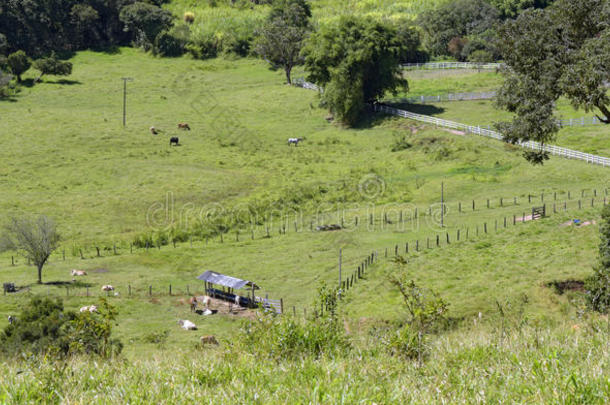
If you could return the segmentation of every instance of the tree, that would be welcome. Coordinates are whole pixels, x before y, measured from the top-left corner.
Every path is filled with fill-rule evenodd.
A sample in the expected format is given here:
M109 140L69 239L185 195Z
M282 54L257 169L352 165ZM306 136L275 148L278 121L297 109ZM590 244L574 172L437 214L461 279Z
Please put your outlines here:
M124 23L124 29L132 34L132 40L135 45L148 49L152 47L155 39L162 31L167 30L173 25L173 17L170 12L154 5L142 2L137 2L121 8L120 17L120 21Z
M554 1L552 0L489 0L490 4L497 8L503 18L514 18L523 10L529 8L544 8Z
M525 152L525 158L533 164L541 164L548 159L548 153L543 150L544 145L554 140L559 128L554 112L557 100L562 96L566 96L576 108L583 108L586 112L597 111L601 122L610 123L609 99L605 82L610 81L610 28L607 22L610 21L610 0L586 0L575 2L568 0L559 0L545 10L526 10L515 20L509 20L499 30L497 46L506 64L503 74L507 77L497 96L497 106L515 114L515 118L510 122L501 123L496 126L504 135L506 141L514 143L532 140L543 145L539 150Z
M424 33L425 44L429 50L433 55L440 56L447 55L450 41L456 38L464 38L469 36L481 34L493 28L499 22L499 14L498 10L483 0L454 0L443 4L435 9L431 9L421 14L418 21Z
M21 75L27 71L31 67L31 62L25 52L20 50L9 55L7 60L8 66L11 72L17 77L17 81L21 83Z
M356 122L367 103L373 103L382 98L388 91L396 94L399 88L407 89L408 85L402 74L399 64L400 58L404 51L394 29L371 18L349 16L340 18L337 22L324 26L317 32L312 35L302 51L309 80L324 88L321 98L322 102L345 124L352 125Z
M256 52L273 66L281 66L285 72L287 83L291 85L291 70L304 61L300 54L303 44L310 30L310 24L311 12L309 4L303 0L277 0L274 4L268 19L258 34Z
M594 275L587 280L585 284L589 306L596 311L607 312L610 310L610 205L606 205L602 212L602 220L600 226L599 264L594 268Z
M46 75L67 76L72 73L72 63L58 60L54 52L53 52L50 57L38 59L33 64L34 68L41 72L39 76L36 80L36 82L40 81L43 75L48 74Z
M4 233L0 242L0 251L13 250L17 250L37 267L38 273L38 283L42 284L42 271L43 267L47 262L52 252L57 249L60 238L54 222L45 216L42 215L35 219L23 217L24 218L12 218L9 223L5 226Z

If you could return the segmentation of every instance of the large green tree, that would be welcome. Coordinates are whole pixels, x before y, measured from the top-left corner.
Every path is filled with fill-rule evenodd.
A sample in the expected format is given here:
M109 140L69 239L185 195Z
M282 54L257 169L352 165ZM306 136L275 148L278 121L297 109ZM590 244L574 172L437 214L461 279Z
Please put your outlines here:
M309 3L304 0L276 0L268 19L258 33L256 52L274 66L282 67L285 72L287 83L291 85L291 72L294 67L302 63L303 59L300 54L304 41L310 30L310 24L311 12Z
M513 121L497 124L507 141L514 143L533 140L543 145L554 140L559 129L555 115L556 103L561 96L567 97L575 108L581 108L588 112L596 112L601 122L610 123L610 100L606 86L610 79L610 0L583 0L576 2L569 0L559 0L545 10L526 10L515 20L509 20L500 28L497 45L506 64L504 71L506 79L497 97L497 106L515 114ZM526 152L525 156L531 163L542 164L548 157L548 153L542 149Z
M328 106L331 112L345 124L352 125L357 122L367 103L373 103L380 99L388 92L396 93L401 88L406 90L408 86L406 81L402 76L399 64L401 55L405 52L397 37L395 29L373 19L350 16L341 18L337 21L321 27L317 33L313 33L302 51L309 80L324 88L322 95L322 103Z

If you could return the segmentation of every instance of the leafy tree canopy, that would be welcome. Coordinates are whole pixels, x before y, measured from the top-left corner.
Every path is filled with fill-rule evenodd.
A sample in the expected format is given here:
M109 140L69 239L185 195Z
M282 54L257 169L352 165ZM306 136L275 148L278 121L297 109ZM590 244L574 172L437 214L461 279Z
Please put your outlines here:
M526 9L516 20L509 20L500 28L497 45L507 66L504 72L506 79L498 95L497 103L499 107L516 114L512 122L498 124L498 128L504 133L506 140L513 143L532 140L545 145L554 140L559 129L554 113L557 100L562 96L568 97L575 108L581 108L588 112L596 112L603 122L610 123L610 100L606 86L610 79L610 0L584 0L576 2L568 0L559 0L545 10ZM527 153L525 157L533 163L543 163L548 157L548 153L540 150Z
M303 51L308 79L323 87L322 102L345 124L352 125L356 123L366 104L379 100L389 91L395 93L401 88L407 89L407 82L402 76L399 64L404 49L397 37L395 29L372 19L351 16L343 17L336 22L323 26L311 36Z
M279 66L283 68L286 75L287 83L291 85L291 72L294 66L302 64L303 60L300 54L303 44L310 30L310 22L311 12L309 4L303 0L277 0L274 4L271 12L265 24L259 32L255 51L274 66Z

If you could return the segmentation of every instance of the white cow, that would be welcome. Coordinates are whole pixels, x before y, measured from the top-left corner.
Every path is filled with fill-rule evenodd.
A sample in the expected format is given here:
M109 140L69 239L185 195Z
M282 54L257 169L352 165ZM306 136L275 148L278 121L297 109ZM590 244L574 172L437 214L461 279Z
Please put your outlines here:
M74 276L83 276L87 275L87 272L83 270L77 270L73 269L71 272L71 275Z
M111 285L105 285L103 286L102 286L101 290L104 291L114 291L114 287Z
M197 330L197 328L195 324L188 320L179 320L178 323L184 330Z
M80 308L80 312L83 313L83 312L98 313L98 311L97 306L93 305L89 305L91 306L85 306Z

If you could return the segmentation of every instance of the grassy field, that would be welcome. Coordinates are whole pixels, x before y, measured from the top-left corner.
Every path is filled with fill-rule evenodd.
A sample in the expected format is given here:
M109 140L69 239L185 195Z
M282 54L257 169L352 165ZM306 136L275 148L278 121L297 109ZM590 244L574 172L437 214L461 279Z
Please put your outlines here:
M194 351L158 349L137 360L96 362L78 359L65 363L34 360L8 363L0 374L0 401L8 403L184 403L188 402L265 404L272 403L326 404L331 403L500 403L567 403L606 404L610 395L608 349L603 321L596 319L570 319L550 326L521 319L511 319L502 331L479 324L440 337L431 346L431 356L423 365L388 355L381 350L378 337L372 335L362 347L346 357L273 361L257 358L248 353L213 349Z
M115 284L118 295L107 298L120 310L115 333L125 344L124 360L91 367L81 359L67 365L15 363L0 375L0 402L81 402L103 392L99 403L180 401L216 395L217 402L347 402L454 401L570 401L575 398L602 403L608 395L607 358L599 317L581 318L575 292L558 296L547 283L587 277L595 261L599 227L559 226L573 219L597 220L610 180L608 169L553 157L543 168L526 164L519 149L491 140L459 135L399 118L364 115L360 126L349 130L326 121L327 111L318 108L315 92L284 86L281 72L270 71L263 62L251 59L158 59L128 48L111 54L83 52L73 57L74 73L66 82L49 78L1 104L0 138L5 146L0 152L0 221L19 213L44 213L56 219L64 240L43 273L44 285L35 285L35 270L12 252L0 255L0 279L25 287L19 294L0 296L0 327L33 295L62 296L68 309L95 303L102 284ZM187 295L203 291L195 277L208 269L252 280L263 286L258 295L284 299L285 313L310 311L319 284L337 282L339 248L342 252L343 275L349 277L367 254L377 250L379 260L344 298L346 324L356 349L345 357L269 363L229 347L246 316L225 314L203 317L190 314ZM402 320L399 295L389 287L387 275L403 271L423 285L434 289L449 302L453 328L433 338L432 358L423 366L386 356L373 331ZM253 224L207 239L195 233L191 242L131 251L130 242L140 233L172 227L187 231L210 212L224 211L224 217L256 215ZM493 74L472 74L434 79L423 74L410 79L414 94L491 88L497 79ZM516 319L502 346L497 346L498 299ZM551 215L543 221L512 224L512 219L545 202ZM214 334L221 339L221 349L202 352L195 346L200 334ZM463 114L465 122L488 113L453 102L445 114ZM121 128L122 80L127 75L135 79L128 84L127 128ZM321 223L342 223L348 228L338 232L311 232L311 227ZM175 321L187 318L197 322L199 333L183 332ZM443 230L438 224L441 182L447 208ZM558 391L541 382L540 363L546 367L545 378L569 388ZM410 263L401 267L392 260L396 244ZM77 284L71 281L72 268L86 269L89 275ZM149 342L152 334L168 331L164 346ZM297 148L286 146L286 137L303 136L306 140ZM60 370L76 370L68 379L54 379ZM177 131L177 122L189 122L192 132ZM169 136L180 136L181 147L169 147ZM480 311L483 317L477 330L469 326ZM66 384L82 379L93 382L71 388ZM575 323L583 325L582 333L568 329ZM149 390L141 390L138 381L146 381ZM163 131L152 136L150 125ZM422 252L413 253L416 240ZM484 378L492 367L494 378ZM438 234L441 246L433 249ZM447 247L445 231L452 237Z

